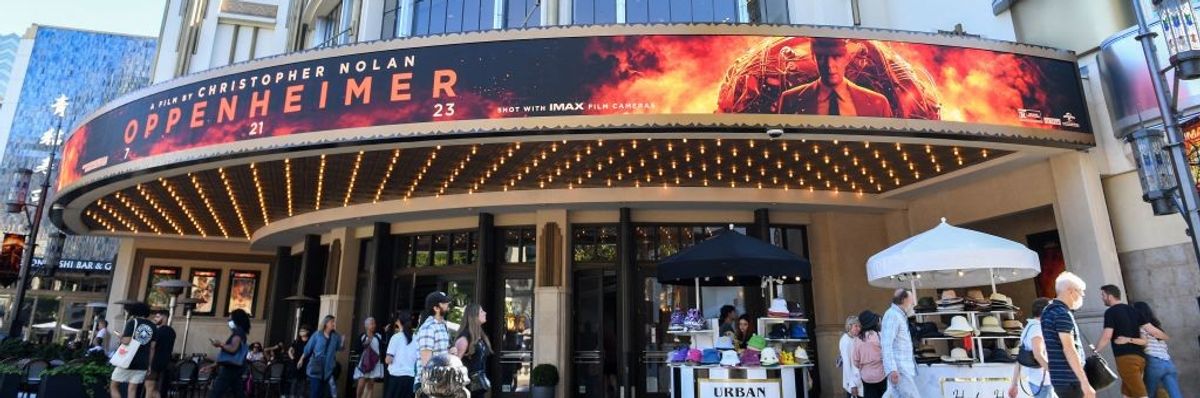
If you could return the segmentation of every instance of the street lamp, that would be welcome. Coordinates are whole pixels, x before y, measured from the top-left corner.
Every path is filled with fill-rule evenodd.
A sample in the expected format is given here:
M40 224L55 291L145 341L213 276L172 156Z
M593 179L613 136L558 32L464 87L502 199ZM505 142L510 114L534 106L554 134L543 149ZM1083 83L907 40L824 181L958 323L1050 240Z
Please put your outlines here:
M1173 191L1178 188L1177 178L1171 166L1166 136L1164 130L1153 128L1143 128L1126 135L1125 139L1131 146L1143 193L1143 200L1150 203L1155 215L1165 215L1172 214L1178 211L1174 202Z
M1155 11L1161 20L1170 57L1169 62L1175 70L1180 79L1189 80L1200 78L1200 29L1198 29L1196 17L1190 0L1153 0Z
M12 175L12 186L6 199L6 211L9 213L21 213L25 210L27 198L29 197L29 189L33 172L30 168L17 168Z
M47 164L47 168L36 203L33 215L31 217L27 214L29 225L29 246L22 257L22 263L19 271L17 291L14 298L15 311L9 330L8 336L19 335L24 327L24 320L22 314L23 304L27 291L36 243L50 190L50 185L53 174L56 154L61 144L62 126L70 100L64 95L59 95L51 106L54 114L57 118L57 124L54 130L54 138L51 142L52 146ZM13 212L20 212L26 209L24 197L17 200L8 200L8 211ZM24 190L28 191L28 182Z

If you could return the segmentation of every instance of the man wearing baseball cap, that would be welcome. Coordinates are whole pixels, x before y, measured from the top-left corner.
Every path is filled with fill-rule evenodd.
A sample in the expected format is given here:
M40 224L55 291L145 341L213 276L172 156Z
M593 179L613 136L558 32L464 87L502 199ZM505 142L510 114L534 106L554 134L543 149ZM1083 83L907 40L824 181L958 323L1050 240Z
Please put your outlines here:
M414 336L414 340L417 345L419 353L415 380L421 380L421 372L431 358L443 354L451 354L450 334L445 321L445 316L450 310L450 298L443 292L432 292L425 299L425 311L422 322L417 332Z

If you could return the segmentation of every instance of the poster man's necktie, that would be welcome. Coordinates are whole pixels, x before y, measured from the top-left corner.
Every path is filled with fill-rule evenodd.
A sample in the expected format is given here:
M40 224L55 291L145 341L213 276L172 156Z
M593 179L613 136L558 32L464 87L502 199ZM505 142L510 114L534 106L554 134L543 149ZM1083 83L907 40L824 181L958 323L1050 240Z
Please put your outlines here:
M829 98L828 111L828 115L840 115L839 102L839 98L837 92L831 92Z

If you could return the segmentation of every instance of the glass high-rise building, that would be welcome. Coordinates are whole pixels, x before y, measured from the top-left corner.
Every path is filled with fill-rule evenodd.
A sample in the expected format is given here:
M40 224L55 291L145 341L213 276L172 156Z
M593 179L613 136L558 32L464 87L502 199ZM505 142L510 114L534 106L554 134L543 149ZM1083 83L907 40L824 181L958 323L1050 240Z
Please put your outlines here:
M0 186L0 197L6 197L11 187L11 175L15 169L26 168L35 171L30 185L35 197L40 194L38 188L45 177L57 121L49 105L59 96L65 95L71 100L62 126L64 138L88 114L116 97L148 85L157 41L153 38L35 25L29 29L14 47L11 72L4 108L0 108L0 140L3 150L0 154L0 171L4 182ZM87 260L110 261L116 253L117 243L115 239L94 237L72 236L67 240L63 258ZM0 230L6 233L24 234L28 232L26 216L19 214L0 215ZM47 221L40 234L43 238L56 229ZM8 48L0 36L0 56Z

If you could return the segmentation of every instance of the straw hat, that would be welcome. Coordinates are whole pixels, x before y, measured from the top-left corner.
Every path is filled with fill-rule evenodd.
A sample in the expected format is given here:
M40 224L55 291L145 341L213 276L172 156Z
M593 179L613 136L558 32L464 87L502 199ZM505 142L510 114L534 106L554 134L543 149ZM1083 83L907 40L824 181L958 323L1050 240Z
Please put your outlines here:
M936 350L933 346L926 344L921 344L917 350L918 356L922 358L938 358L939 356L936 351Z
M958 297L956 291L951 289L949 289L942 292L941 298L938 302L939 305L950 305L962 303L963 299Z
M985 303L990 305L990 300L985 297L980 289L969 289L966 296L967 299L977 303Z
M961 348L955 348L951 351L949 356L941 356L942 362L951 363L972 362L972 360L969 356L966 350Z
M943 333L952 337L964 337L972 334L976 331L969 323L965 316L954 316L949 326Z
M1013 334L1020 334L1024 327L1021 321L1013 319L1003 320L1002 326L1008 333Z
M996 334L1007 334L1007 331L1000 326L999 319L993 316L986 316L982 318L981 317L979 330L981 333Z

